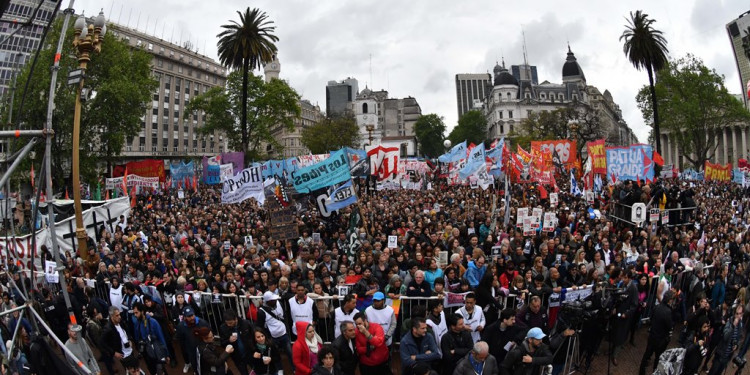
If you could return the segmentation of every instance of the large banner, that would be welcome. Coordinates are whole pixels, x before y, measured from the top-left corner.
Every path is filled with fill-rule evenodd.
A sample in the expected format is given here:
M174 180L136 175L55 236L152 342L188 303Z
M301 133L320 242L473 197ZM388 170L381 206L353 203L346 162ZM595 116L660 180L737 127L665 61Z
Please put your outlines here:
M159 188L159 177L143 177L138 175L134 175L128 174L127 181L127 187L130 188L134 186L139 187L143 187L157 189ZM112 190L117 188L121 188L124 177L117 177L115 178L108 178L105 180L106 190Z
M186 178L191 182L195 173L194 162L190 161L189 163L179 162L170 164L170 172L172 183L172 188L176 187L179 182L185 181Z
M611 182L615 178L618 180L654 180L654 164L651 159L652 153L652 149L650 145L639 144L626 147L606 147L607 159L607 175Z
M128 175L136 175L144 177L158 177L160 182L165 182L166 177L165 174L164 162L162 160L148 159L142 161L130 162L124 165L118 165L114 167L112 177L122 177L127 167Z
M222 182L234 176L233 164L221 164L220 167L220 182Z
M331 186L335 184L345 182L351 178L347 156L344 150L332 152L329 158L321 162L308 167L302 168L296 171L291 175L294 187L298 193L308 193L315 190Z
M232 164L232 170L234 171L233 175L237 174L244 169L244 153L241 151L237 152L231 152L221 153L221 164Z
M396 179L399 173L398 169L399 163L399 147L385 147L381 145L377 145L375 146L367 146L366 148L370 166L370 171L372 175L376 176L378 181L382 181L386 179Z
M350 170L351 175L355 177L366 177L369 173L369 161L365 150L355 149L345 147L344 149L347 154Z
M264 191L266 195L266 200L265 205L268 211L269 220L271 224L269 228L269 234L273 240L279 240L283 241L289 239L296 240L299 236L299 230L296 219L297 212L295 203L288 199L283 187L275 183L264 184ZM348 172L348 164L346 169Z
M577 144L576 141L566 140L546 140L544 141L532 141L531 146L532 154L536 154L550 152L553 156L557 155L560 164L571 165L575 163L576 159Z
M704 172L704 177L706 181L730 181L732 176L732 164L730 163L722 166L722 165L710 163L709 161L705 161Z
M204 169L203 178L203 182L206 184L213 185L221 183L221 166L217 164L208 164Z
M604 138L599 140L590 142L587 143L587 148L588 156L592 161L592 172L595 174L607 174L607 156L605 146L605 142Z
M245 200L251 198L255 198L261 206L265 200L265 196L263 188L263 179L260 167L252 167L243 170L236 175L223 181L223 188L221 198L222 204L240 203Z
M348 206L357 202L357 196L355 191L351 179L341 186L335 189L325 201L325 205L329 211L340 210Z

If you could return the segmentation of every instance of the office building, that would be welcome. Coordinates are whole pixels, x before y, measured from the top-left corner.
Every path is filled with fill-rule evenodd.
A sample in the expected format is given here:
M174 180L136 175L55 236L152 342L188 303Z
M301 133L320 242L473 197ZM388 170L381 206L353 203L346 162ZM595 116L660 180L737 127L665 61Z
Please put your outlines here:
M492 76L488 73L480 74L456 74L455 78L457 103L458 119L467 112L473 110L480 110L483 101L487 96L492 86Z
M352 102L356 99L359 92L358 87L358 81L354 78L350 77L340 82L334 81L329 81L326 87L326 115L330 117L337 115L343 115L349 109Z
M225 86L227 71L219 63L184 46L177 45L148 34L118 24L108 24L108 30L134 48L141 49L153 55L152 68L154 76L159 82L157 90L153 93L152 104L141 120L141 128L138 135L126 141L125 149L121 156L126 159L136 159L154 157L165 159L180 159L214 155L227 151L227 141L222 133L218 131L208 136L199 136L196 131L205 122L205 114L185 114L184 108L191 98L203 93L215 86Z
M742 93L742 99L747 108L748 105L748 99L746 86L750 80L750 10L737 17L739 18L733 20L726 25L726 29L728 34L734 55L739 75L740 92Z

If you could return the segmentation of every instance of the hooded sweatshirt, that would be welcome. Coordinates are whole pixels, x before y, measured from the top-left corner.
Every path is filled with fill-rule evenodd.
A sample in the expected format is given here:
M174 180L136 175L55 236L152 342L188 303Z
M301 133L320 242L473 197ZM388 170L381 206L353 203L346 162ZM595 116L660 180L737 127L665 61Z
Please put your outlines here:
M306 339L306 332L311 323L301 321L295 323L298 334L295 342L293 346L293 362L296 370L294 375L310 375L313 367L317 364L317 353L322 346L322 341L316 333L312 343ZM311 349L311 345L315 348L313 354L313 349Z

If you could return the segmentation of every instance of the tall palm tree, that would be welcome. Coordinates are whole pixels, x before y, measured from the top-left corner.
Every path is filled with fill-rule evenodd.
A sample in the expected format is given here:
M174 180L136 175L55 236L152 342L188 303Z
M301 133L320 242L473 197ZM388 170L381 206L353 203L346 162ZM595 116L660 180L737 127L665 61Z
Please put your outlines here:
M653 28L654 20L648 18L648 15L639 10L634 13L630 12L630 18L619 40L624 41L623 50L625 54L637 70L646 69L648 74L651 98L653 108L655 144L657 152L661 153L661 149L659 119L654 81L654 73L664 68L668 61L667 54L668 54L667 43L662 32Z
M220 26L224 29L219 35L218 50L219 59L221 64L230 68L241 69L243 74L242 93L241 128L243 151L247 154L249 142L249 131L247 121L247 106L248 76L251 70L255 70L272 61L277 50L275 44L279 39L273 33L275 29L272 21L268 20L267 14L256 8L252 9L248 7L244 13L237 11L241 22L232 21L228 24Z

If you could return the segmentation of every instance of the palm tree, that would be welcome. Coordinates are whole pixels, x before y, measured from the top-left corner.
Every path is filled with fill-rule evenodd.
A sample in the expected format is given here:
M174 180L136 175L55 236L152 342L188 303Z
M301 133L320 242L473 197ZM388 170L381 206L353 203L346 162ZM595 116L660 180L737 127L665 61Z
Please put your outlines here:
M652 26L656 21L648 18L648 15L639 10L634 13L630 12L630 18L619 40L624 41L623 50L625 54L637 70L646 69L648 74L651 98L653 108L655 143L656 151L661 153L660 133L657 103L654 81L654 73L664 68L668 61L667 55L668 53L667 42L661 31L654 29Z
M244 13L237 11L241 22L232 21L228 24L220 26L225 30L219 34L218 51L219 59L221 64L230 68L241 69L243 74L242 93L241 129L243 150L246 156L250 137L247 121L247 106L248 76L251 70L255 70L272 61L277 50L274 42L278 42L278 37L273 34L275 28L272 21L267 20L267 14L256 8L252 10L248 7Z

